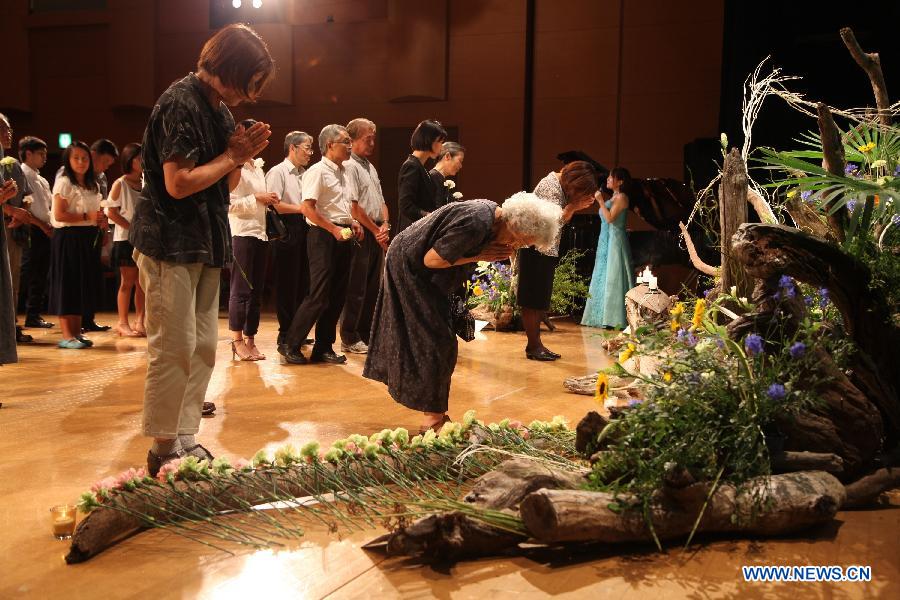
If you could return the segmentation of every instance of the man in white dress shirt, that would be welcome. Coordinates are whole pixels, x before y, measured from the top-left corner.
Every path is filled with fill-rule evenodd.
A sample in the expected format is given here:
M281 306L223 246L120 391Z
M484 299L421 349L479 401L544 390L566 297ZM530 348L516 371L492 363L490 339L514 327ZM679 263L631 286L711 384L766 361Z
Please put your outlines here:
M335 354L333 347L336 337L336 326L341 313L346 295L353 238L362 240L362 230L351 214L352 199L358 194L353 170L348 172L342 164L350 158L351 139L345 127L334 124L323 127L317 140L323 158L307 170L302 179L303 211L310 226L307 238L307 254L309 262L310 284L309 293L298 308L286 337L286 345L279 348L289 364L303 364L309 362L346 363L346 356ZM300 347L313 327L314 323L316 327L315 341L308 361L301 352Z
M44 320L40 313L46 307L47 295L47 274L49 270L50 248L50 237L53 231L50 222L50 213L52 206L52 195L49 183L40 173L40 169L46 164L48 147L44 141L36 137L26 136L19 141L18 148L23 172L31 190L31 201L28 207L34 219L30 226L30 244L25 250L22 261L22 284L26 292L26 311L25 328L51 328L55 325Z
M275 193L282 201L274 207L280 215L288 233L288 238L271 242L276 296L276 310L279 326L277 344L279 348L285 344L287 332L296 312L309 290L309 270L306 247L309 227L302 213L302 177L313 154L313 138L307 132L293 131L286 135L284 143L285 159L268 171L265 178L267 191Z
M388 208L385 202L379 178L376 170L369 160L374 152L376 133L376 124L366 118L357 118L348 123L347 130L352 139L351 158L345 164L348 171L355 171L355 177L358 183L358 197L352 201L351 214L363 227L364 238L361 243L353 248L347 295L341 320L341 348L343 352L363 354L367 353L370 329L377 299L389 236Z

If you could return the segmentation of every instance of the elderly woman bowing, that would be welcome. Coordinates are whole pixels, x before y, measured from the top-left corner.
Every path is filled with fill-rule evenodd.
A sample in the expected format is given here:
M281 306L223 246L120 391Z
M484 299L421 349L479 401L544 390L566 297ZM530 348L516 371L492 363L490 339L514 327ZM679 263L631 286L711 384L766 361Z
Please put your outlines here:
M449 204L411 225L394 239L387 253L385 271L373 321L368 354L363 375L386 384L393 399L404 406L424 413L423 432L430 428L436 429L451 419L447 416L450 382L457 361L457 342L451 319L450 294L461 287L471 276L478 261L494 261L506 259L519 248L533 245L542 248L551 246L558 235L562 211L558 206L542 201L532 194L520 192L500 206L488 200L473 200Z

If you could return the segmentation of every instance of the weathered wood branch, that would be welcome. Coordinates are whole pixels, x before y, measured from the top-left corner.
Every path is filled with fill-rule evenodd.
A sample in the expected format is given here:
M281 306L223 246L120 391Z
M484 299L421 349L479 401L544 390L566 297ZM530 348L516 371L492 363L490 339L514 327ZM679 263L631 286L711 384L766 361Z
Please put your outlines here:
M734 147L725 157L719 191L719 211L721 250L720 272L723 291L736 285L739 296L748 296L751 284L739 262L732 258L732 250L728 242L742 224L747 222L748 218L747 196L749 179L743 159L738 149Z
M837 239L832 229L820 218L819 213L805 202L797 195L786 199L785 205L786 209L795 223L797 228L805 232L820 238L835 240Z
M767 201L751 187L748 187L747 194L748 201L764 223L779 223L775 215Z
M874 93L880 123L885 126L891 126L890 102L880 61L879 53L866 53L859 44L851 28L845 27L840 30L840 35L851 55L857 63L868 75Z
M881 469L846 486L847 498L843 508L859 508L869 505L879 496L883 493L890 490L900 488L900 468L894 467Z
M846 498L844 486L830 474L818 471L778 475L752 480L740 491L729 485L722 485L713 494L698 527L698 532L738 532L759 535L779 535L798 531L831 520ZM640 510L610 509L621 505L625 500L606 493L576 490L540 490L525 497L520 506L520 514L527 529L537 540L547 543L570 542L602 542L613 543L650 541L652 537ZM682 538L690 533L706 498L709 483L691 485L678 493L678 503L671 496L663 497L652 508L650 517L655 532L660 541ZM772 502L760 508L753 499L754 493L764 494Z
M834 121L829 108L823 103L817 103L818 123L823 150L823 168L831 174L843 176L846 163L843 143L839 130ZM847 221L848 212L844 206L826 218L838 241L842 243L845 239L844 225Z
M719 269L704 262L699 256L697 252L691 236L686 226L681 222L679 222L679 226L684 238L690 260L695 269L707 275L714 277L718 276Z
M824 453L784 451L775 453L771 457L771 465L774 473L782 473L802 471L823 471L834 474L842 473L844 469L844 463L841 457L832 453Z

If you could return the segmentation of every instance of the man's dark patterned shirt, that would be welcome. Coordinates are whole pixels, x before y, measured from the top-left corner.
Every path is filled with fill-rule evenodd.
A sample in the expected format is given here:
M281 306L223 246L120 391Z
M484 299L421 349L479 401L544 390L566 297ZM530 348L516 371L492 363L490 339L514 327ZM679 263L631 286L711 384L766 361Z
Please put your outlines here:
M192 73L173 84L162 94L152 112L143 139L142 161L144 176L144 185L130 230L129 240L137 250L149 257L177 263L202 263L216 267L222 267L231 257L230 235L227 216L229 193L226 178L199 192L181 199L172 198L166 190L163 171L163 162L180 156L200 166L210 162L226 150L228 141L235 128L233 116L223 103L214 109L209 103L200 80Z

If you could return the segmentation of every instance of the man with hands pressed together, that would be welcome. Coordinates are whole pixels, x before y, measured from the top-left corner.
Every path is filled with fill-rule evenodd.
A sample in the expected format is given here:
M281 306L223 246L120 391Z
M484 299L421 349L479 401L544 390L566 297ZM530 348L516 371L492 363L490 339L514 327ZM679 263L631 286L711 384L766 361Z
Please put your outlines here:
M227 214L229 191L227 176L267 147L271 129L264 123L238 128L228 108L256 100L276 70L264 41L248 26L237 24L220 29L203 47L195 72L172 84L156 103L145 132L142 153L145 184L128 236L133 246L146 298L146 327L148 339L148 366L144 399L143 434L155 439L148 455L148 470L154 475L165 463L187 454L209 459L212 455L193 439L199 428L202 406L215 361L220 271L231 255Z

